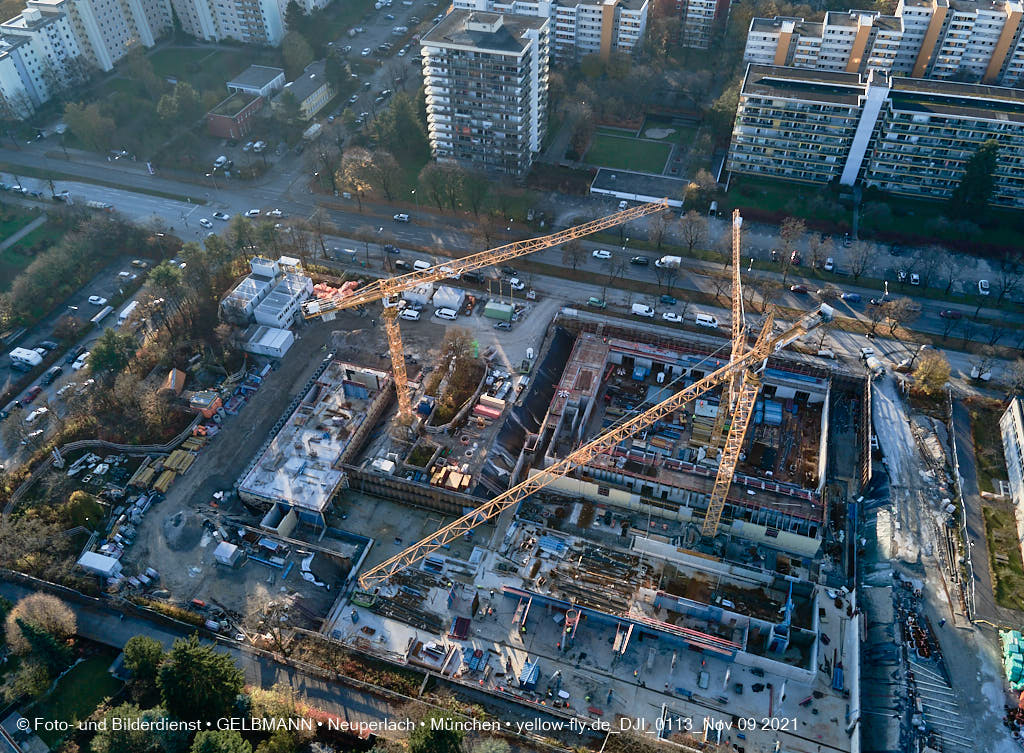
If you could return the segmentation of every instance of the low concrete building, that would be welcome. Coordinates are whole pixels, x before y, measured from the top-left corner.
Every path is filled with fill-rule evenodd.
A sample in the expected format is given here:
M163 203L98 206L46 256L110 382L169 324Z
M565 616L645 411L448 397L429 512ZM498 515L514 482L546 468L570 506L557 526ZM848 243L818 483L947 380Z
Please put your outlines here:
M253 325L244 332L242 349L247 352L277 358L282 358L294 342L294 335L290 330L286 329L261 325Z
M116 558L90 551L83 554L78 560L77 565L87 572L104 577L109 578L117 577L121 572L121 562Z
M207 125L209 134L215 138L238 139L246 138L253 126L252 120L262 111L265 101L262 96L245 93L233 93L207 114Z
M250 65L247 69L231 80L226 83L227 89L233 93L244 93L269 99L273 94L283 89L285 82L285 73L283 69L272 67L256 65Z
M312 295L313 287L312 280L308 277L296 274L286 274L276 284L267 296L255 308L253 313L256 322L268 327L287 328L294 324L300 316L301 304Z

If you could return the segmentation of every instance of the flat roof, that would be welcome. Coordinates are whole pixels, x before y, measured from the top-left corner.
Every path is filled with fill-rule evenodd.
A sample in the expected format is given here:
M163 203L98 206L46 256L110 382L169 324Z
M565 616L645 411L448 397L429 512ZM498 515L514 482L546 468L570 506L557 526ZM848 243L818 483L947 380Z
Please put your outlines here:
M284 70L279 68L257 65L251 65L225 85L229 87L262 88L270 84L276 79L284 76Z
M612 192L658 198L665 197L672 198L682 195L687 183L685 180L630 171L606 168L600 168L591 185L591 190L601 192Z
M236 286L223 300L222 303L240 304L244 307L248 302L265 294L272 284L274 279L255 274L250 274L244 278Z
M529 41L522 38L526 30L541 29L548 21L547 17L512 15L464 10L454 10L422 37L421 44L428 44L489 50L501 53L520 53L528 47ZM473 25L494 25L495 31L476 30Z
M244 92L236 92L231 95L216 105L210 112L210 114L231 117L236 115L254 102L260 96Z
M239 491L270 503L281 502L299 509L323 512L344 479L344 472L338 465L353 436L367 418L371 406L387 387L391 378L383 372L333 360L308 389L282 427L256 460L239 485Z
M273 348L280 348L286 345L291 335L289 330L280 328L258 325L248 341L250 345L258 345Z
M866 83L859 74L756 64L750 64L747 69L742 88L744 94L781 97L834 104L859 105L861 98L866 93Z
M265 299L258 304L257 310L277 312L284 309L297 299L305 299L303 294L310 295L312 288L312 282L310 278L295 274L286 274L267 295Z

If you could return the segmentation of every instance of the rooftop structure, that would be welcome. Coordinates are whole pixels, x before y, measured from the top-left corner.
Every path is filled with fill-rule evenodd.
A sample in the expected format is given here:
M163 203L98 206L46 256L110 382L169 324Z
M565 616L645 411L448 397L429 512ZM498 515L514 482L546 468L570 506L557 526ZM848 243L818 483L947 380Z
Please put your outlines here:
M305 120L309 120L327 104L334 95L334 89L331 85L326 75L326 63L323 59L310 63L296 80L285 84L284 91L289 92L295 99L299 106L301 117Z
M299 316L301 304L311 296L313 291L313 284L311 278L298 274L285 274L265 297L254 309L254 317L257 323L271 327L286 328L295 323Z
M346 475L341 465L351 459L391 398L391 379L383 372L331 360L310 386L269 444L259 455L239 483L239 494L250 502L269 505L279 503L297 510L301 517L304 513L322 514L328 507L334 494L342 487Z

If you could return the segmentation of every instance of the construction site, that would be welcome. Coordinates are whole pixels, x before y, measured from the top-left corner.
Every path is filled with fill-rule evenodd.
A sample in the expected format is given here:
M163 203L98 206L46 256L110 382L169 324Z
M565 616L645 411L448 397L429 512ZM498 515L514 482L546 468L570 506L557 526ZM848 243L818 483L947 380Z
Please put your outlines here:
M756 322L743 315L738 263L734 263L733 338L663 334L619 320L587 322L564 310L535 322L522 359L510 359L498 339L487 340L467 309L472 347L457 357L445 349L436 365L407 360L397 316L410 302L403 294L545 248L664 209L655 202L543 238L523 241L402 276L339 289L318 289L302 310L311 327L348 310L380 307L392 368L383 370L330 354L235 484L239 497L269 539L331 542L327 550L341 554L319 630L347 646L561 716L752 751L855 751L859 741L859 619L848 561L846 503L863 479L859 448L868 446L863 380L785 352L832 315L824 305L791 323L776 322L771 312ZM440 412L445 390L468 371L458 403ZM843 452L835 451L831 415L838 412ZM741 223L734 218L734 254L739 260Z

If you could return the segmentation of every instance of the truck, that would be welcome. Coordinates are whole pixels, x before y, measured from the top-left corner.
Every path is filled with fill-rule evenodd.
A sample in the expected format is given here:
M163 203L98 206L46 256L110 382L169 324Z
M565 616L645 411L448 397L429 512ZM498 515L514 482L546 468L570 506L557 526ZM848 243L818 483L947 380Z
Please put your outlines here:
M322 125L319 123L315 123L308 127L303 133L303 139L307 141L312 141L319 135L322 129Z
M667 256L662 256L662 257L655 261L655 266L664 269L678 269L683 261L680 256Z
M865 360L865 364L869 371L876 377L880 377L884 375L886 370L884 365L877 357L870 355Z

